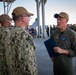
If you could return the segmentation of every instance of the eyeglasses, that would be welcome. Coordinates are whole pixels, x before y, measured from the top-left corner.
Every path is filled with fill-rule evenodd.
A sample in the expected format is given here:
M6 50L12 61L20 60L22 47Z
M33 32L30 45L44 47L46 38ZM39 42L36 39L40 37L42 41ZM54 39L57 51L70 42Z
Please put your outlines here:
M21 15L24 17L31 17L28 15Z
M6 20L7 22L12 23L12 20Z
M32 19L32 17L28 15L22 15L22 17L29 17L27 18Z

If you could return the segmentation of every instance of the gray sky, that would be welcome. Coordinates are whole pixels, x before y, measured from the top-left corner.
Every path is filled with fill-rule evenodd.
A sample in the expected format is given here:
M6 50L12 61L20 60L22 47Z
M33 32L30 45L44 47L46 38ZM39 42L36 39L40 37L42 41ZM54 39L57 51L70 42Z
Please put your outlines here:
M64 12L68 13L70 18L69 22L67 23L72 24L76 24L76 8L75 10L76 4L76 0L47 0L46 4L45 5L45 24L48 25L52 24L56 24L56 19L53 17L55 13L59 13L63 11ZM16 0L12 5L11 9L9 13L10 17L11 15L11 13L14 8L18 6L22 6L26 8L29 12L34 13L34 15L31 20L30 23L31 25L35 20L36 17L37 19L36 5L36 4L35 0ZM4 12L3 8L3 4L4 3L0 2L0 14L4 13L3 10ZM41 19L42 21L41 14L42 16L41 9L41 5L40 8L40 24L42 24Z

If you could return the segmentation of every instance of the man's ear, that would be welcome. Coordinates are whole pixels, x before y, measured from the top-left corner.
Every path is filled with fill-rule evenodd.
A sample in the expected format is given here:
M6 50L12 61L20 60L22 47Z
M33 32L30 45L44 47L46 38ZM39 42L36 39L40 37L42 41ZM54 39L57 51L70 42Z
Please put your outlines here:
M7 24L7 21L2 22L5 24Z
M24 22L25 21L25 17L21 17L21 20Z
M67 24L68 20L66 19L64 19Z

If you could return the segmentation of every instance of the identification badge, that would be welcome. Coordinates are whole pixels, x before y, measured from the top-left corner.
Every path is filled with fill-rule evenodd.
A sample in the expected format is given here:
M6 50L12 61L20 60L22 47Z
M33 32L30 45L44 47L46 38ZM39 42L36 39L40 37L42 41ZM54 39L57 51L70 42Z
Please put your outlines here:
M60 37L61 38L59 39L64 41L68 38L64 37Z

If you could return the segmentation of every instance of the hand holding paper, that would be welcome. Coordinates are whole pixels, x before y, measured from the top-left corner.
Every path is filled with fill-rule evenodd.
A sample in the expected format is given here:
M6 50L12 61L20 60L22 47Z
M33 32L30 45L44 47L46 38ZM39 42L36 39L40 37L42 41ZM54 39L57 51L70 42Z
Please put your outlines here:
M52 48L57 47L57 45L54 39L55 38L51 38L45 41L44 42L45 45L49 55L51 57L59 56L61 54L54 52L54 49Z

